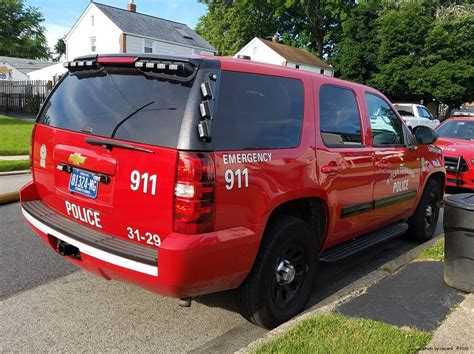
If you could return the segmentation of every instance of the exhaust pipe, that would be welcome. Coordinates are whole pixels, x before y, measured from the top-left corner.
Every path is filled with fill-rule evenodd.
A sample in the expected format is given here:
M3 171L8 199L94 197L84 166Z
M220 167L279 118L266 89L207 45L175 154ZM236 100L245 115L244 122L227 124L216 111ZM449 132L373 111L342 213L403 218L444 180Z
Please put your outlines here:
M80 259L80 250L76 247L67 243L67 242L58 239L56 246L58 253L62 256L68 256L74 259Z

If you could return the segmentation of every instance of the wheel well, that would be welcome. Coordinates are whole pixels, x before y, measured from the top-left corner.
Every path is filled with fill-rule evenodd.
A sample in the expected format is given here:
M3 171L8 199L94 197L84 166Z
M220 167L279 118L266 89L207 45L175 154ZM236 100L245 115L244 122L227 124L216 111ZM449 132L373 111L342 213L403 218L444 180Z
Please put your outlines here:
M444 193L445 185L445 175L441 172L436 172L429 176L429 177L427 181L428 183L428 180L435 180L442 186L442 190Z
M326 232L328 216L326 204L321 198L302 198L300 199L291 200L279 205L273 210L268 219L267 224L268 225L276 218L286 215L296 217L306 222L314 233L314 236L318 238L319 243L322 247Z

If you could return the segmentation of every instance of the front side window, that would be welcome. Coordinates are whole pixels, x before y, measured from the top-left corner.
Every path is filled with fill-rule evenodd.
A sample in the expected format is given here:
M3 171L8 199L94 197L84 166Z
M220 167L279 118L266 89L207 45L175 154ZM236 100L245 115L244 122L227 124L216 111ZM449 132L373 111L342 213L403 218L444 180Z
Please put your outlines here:
M144 42L144 53L153 53L153 42L154 41L145 39Z
M299 146L302 132L304 109L304 88L301 80L248 73L222 71L217 104L217 111L213 131L214 149L219 150L246 150L289 148Z
M373 138L373 144L378 147L389 146L396 146L404 144L403 131L403 126L400 120L385 100L373 94L366 93L365 96L369 114Z
M320 128L322 140L327 147L353 147L362 146L361 125L359 112L355 95L352 90L335 86L322 86L320 90L320 95L319 99L320 105Z
M417 107L418 112L420 117L424 118L433 119L434 117L432 115L428 110L423 107Z

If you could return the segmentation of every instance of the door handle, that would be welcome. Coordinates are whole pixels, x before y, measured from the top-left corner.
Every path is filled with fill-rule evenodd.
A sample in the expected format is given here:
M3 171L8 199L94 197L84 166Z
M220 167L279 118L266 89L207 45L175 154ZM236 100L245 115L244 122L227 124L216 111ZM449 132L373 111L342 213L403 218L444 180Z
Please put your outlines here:
M321 172L326 174L333 175L340 172L343 168L342 166L335 163L328 163L330 164L326 165L321 168Z
M383 160L376 162L376 165L379 169L386 170L389 168L389 163L387 161Z

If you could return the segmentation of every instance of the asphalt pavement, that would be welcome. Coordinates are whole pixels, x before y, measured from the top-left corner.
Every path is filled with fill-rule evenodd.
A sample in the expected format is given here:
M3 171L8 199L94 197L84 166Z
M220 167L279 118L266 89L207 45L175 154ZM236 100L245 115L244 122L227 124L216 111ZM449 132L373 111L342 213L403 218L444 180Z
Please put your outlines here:
M238 313L233 291L203 296L193 303L191 308L178 307L178 300L157 295L132 285L103 279L78 269L49 249L38 238L26 225L22 219L18 203L0 206L0 351L98 351L215 352L223 353L235 351L263 335L266 331L247 322ZM320 307L330 296L392 260L416 247L415 243L398 238L342 261L321 266L309 307ZM442 233L442 218L440 218L436 234Z

